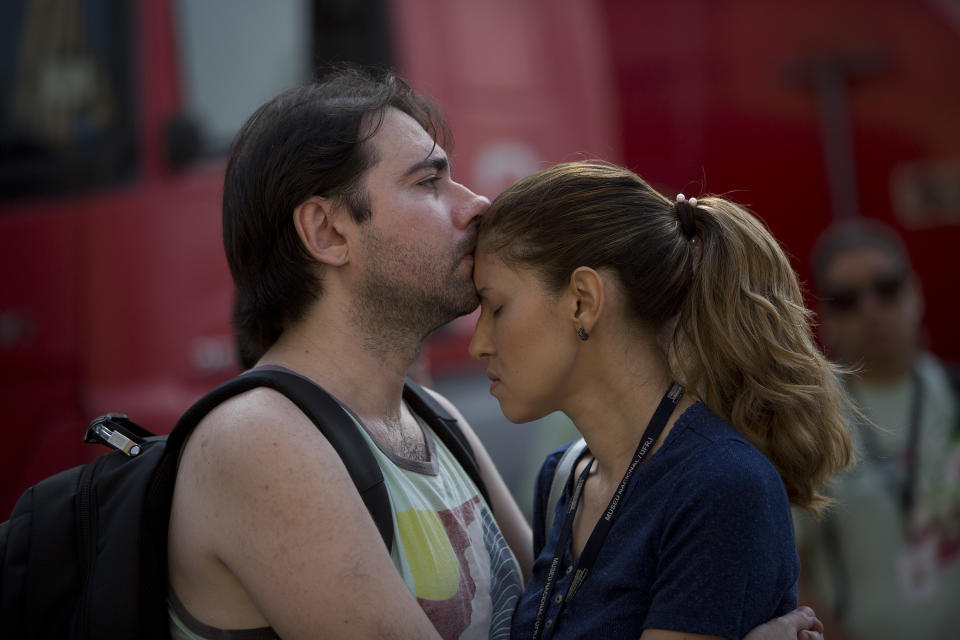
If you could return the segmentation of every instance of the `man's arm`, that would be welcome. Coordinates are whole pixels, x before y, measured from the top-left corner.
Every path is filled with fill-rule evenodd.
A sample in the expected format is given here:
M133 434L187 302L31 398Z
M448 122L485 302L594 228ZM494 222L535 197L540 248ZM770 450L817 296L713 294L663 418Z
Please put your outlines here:
M824 626L809 607L802 606L787 614L772 620L751 630L743 640L824 640Z
M492 502L492 507L498 524L522 571L524 583L529 580L533 564L532 535L530 526L499 473L484 446L463 416L450 401L431 389L427 389L458 421L463 432L473 450Z
M171 520L170 557L171 584L188 610L204 623L223 628L261 626L266 622L283 638L437 638L437 633L397 572L379 534L336 451L303 413L281 394L268 389L257 389L227 401L203 420L186 445L179 470Z
M745 636L743 640L824 640L823 627L812 610L807 607L801 607L791 612L757 627L752 630ZM719 640L719 637L655 629L648 629L641 635L641 640Z

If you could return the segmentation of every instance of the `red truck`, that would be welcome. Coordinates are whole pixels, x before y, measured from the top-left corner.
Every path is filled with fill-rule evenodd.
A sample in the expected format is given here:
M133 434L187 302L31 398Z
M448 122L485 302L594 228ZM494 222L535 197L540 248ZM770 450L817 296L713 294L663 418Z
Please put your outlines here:
M100 453L80 440L87 421L105 411L123 411L151 430L166 432L189 402L238 370L229 325L231 285L220 242L219 202L225 153L234 130L256 106L287 86L308 80L325 62L344 60L392 67L443 105L457 135L453 157L457 178L490 197L514 180L554 162L595 156L625 164L667 191L727 193L762 216L789 251L803 279L813 238L834 216L863 215L886 220L903 231L924 285L930 348L947 358L960 359L951 257L960 237L960 10L947 1L824 2L549 0L471 2L290 0L270 2L142 0L125 3L15 0L0 7L0 63L5 89L0 98L0 355L0 514L7 514L23 488L50 474ZM425 352L433 376L470 369L466 346L472 326L470 316L437 332Z

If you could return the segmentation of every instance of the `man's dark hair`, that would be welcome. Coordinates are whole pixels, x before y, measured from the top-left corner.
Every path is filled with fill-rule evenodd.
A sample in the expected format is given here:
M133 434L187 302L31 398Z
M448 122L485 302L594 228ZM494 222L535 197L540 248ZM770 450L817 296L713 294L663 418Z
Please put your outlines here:
M874 249L890 257L905 273L911 270L910 258L904 242L894 229L884 223L871 219L855 219L835 223L826 229L817 240L811 252L811 262L815 287L820 294L828 287L827 272L836 258L849 252L862 249Z
M305 251L293 223L293 209L313 195L332 198L345 205L359 224L371 216L367 195L361 187L361 178L378 160L369 142L381 125L387 108L393 107L415 118L437 143L449 148L450 133L436 105L412 90L404 80L389 72L377 75L355 68L341 68L320 81L285 91L259 108L242 127L232 144L225 176L222 211L224 248L235 286L233 322L241 364L246 368L255 363L289 325L302 317L308 306L323 293L318 263Z

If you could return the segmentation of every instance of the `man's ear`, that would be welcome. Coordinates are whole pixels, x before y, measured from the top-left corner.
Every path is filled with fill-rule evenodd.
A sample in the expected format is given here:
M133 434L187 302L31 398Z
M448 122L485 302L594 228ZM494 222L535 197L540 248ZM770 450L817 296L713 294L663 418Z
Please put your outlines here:
M341 266L347 263L349 258L347 240L338 224L343 213L329 198L318 196L311 196L293 210L293 221L300 239L308 253L321 263L337 266Z
M604 280L598 272L591 268L580 266L571 275L567 289L567 293L571 301L571 319L574 324L574 330L582 327L587 334L591 333L603 312L606 300L606 292Z

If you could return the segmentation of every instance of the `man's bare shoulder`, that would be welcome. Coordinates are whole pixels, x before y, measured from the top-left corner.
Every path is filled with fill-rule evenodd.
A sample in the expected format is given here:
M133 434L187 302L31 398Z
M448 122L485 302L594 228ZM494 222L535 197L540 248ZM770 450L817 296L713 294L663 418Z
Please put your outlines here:
M341 508L343 502L355 497L358 505L362 506L347 470L335 449L308 416L280 392L267 388L256 388L227 400L210 412L197 426L184 446L177 481L188 480L198 489L194 500L219 503L224 510L233 505L246 512L261 499L276 506L308 499L308 494L320 492L308 500L316 506Z
M256 388L226 400L201 420L184 446L178 473L177 487L186 486L192 487L186 500L195 504L217 502L221 515L233 508L248 513L265 502L277 506L302 499L304 495L321 487L336 488L340 491L324 491L320 497L349 495L352 489L351 481L337 453L309 418L291 401L281 393L268 388Z
M185 446L185 462L190 450L201 449L208 464L221 458L224 463L240 463L250 455L254 463L267 457L283 457L287 454L316 456L322 461L332 456L339 461L339 457L313 422L294 403L281 393L270 388L262 387L242 393L223 402L200 421Z
M195 432L209 433L213 437L223 437L227 438L251 432L300 430L312 425L310 419L290 400L280 392L267 387L258 387L227 399L208 413L197 425Z
M271 625L283 637L317 637L317 629L340 629L340 635L330 631L328 637L375 637L401 619L421 630L409 637L429 637L430 626L396 571L383 541L335 450L305 414L282 394L264 387L241 394L221 404L200 423L185 446L175 489L169 550L171 584L185 606L207 624L223 628Z

